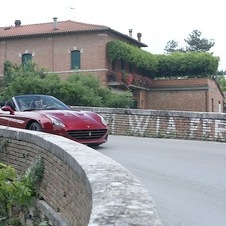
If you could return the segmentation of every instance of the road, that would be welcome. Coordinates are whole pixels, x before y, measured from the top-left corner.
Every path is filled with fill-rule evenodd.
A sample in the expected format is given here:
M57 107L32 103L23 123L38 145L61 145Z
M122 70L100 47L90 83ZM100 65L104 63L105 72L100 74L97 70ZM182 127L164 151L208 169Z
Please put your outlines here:
M137 177L149 192L156 204L159 215L162 221L165 226L226 226L226 143L219 143L215 142L165 139L144 138L121 136L116 136L110 135L109 141L101 146L95 149L103 154L112 158L124 166Z

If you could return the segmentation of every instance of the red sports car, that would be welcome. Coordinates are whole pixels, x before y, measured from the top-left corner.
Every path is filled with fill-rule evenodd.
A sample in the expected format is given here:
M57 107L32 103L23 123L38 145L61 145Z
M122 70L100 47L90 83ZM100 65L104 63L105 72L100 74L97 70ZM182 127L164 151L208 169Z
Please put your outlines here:
M24 95L14 96L11 100L6 102L4 106L1 107L0 116L0 125L32 130L40 131L52 134L60 135L83 144L91 146L97 146L106 142L108 138L108 127L106 122L103 117L94 112L82 111L75 111L59 100L52 96L46 95L32 95Z

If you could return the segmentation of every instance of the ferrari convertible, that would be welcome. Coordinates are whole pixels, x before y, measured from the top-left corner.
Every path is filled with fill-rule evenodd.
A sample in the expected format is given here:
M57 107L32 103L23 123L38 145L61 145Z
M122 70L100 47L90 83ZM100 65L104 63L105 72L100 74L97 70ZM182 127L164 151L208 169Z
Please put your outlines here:
M106 142L108 138L108 126L106 122L103 117L96 113L89 111L75 111L65 104L56 98L52 96L46 95L29 95L23 95L15 96L10 100L5 102L4 106L1 107L0 116L0 125L19 128L24 129L40 131L48 133L62 136L86 145L93 146L97 146Z

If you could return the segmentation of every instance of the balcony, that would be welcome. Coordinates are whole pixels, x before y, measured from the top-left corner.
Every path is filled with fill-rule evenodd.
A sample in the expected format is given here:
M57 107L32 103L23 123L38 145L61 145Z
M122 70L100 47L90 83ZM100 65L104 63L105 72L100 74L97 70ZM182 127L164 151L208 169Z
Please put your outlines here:
M108 72L107 77L109 86L120 86L129 88L140 89L150 90L152 84L152 80L145 76L135 74L126 72L124 71L121 71L117 72Z

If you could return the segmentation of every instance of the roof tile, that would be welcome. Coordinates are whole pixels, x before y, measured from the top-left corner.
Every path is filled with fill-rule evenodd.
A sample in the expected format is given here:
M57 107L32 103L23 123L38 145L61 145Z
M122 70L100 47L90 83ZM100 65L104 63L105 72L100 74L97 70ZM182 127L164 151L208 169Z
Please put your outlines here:
M81 31L93 31L106 30L110 29L109 27L101 25L97 25L89 24L78 22L67 20L69 21L60 21L56 22L56 25L54 22L26 25L22 25L6 27L1 27L0 30L0 38L4 38L33 35L53 34L58 33L83 32Z

